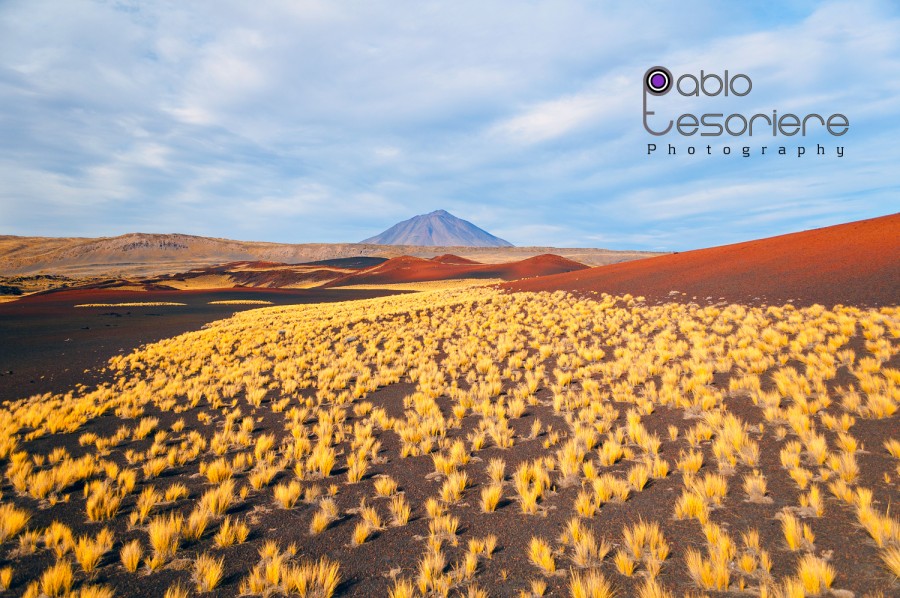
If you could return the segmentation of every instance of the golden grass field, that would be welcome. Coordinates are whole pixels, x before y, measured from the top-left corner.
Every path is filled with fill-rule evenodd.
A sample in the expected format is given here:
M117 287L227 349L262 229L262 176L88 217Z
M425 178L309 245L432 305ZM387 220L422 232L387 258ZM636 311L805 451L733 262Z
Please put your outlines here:
M174 279L167 281L167 285L178 290L193 290L208 289L229 288L234 284L230 277L223 275L205 275L181 280Z
M846 585L880 596L900 592L900 518L893 512L900 476L900 431L893 425L900 402L900 308L647 305L638 296L579 298L561 292L505 294L490 288L463 288L333 304L265 308L249 311L110 360L110 383L8 403L0 410L0 447L5 483L0 512L1 584L27 596L106 596L165 585L167 598L220 591L250 595L530 596L567 595L572 597L710 595L721 592L768 597L847 595ZM396 551L396 565L366 578L365 562L381 544L381 553Z
M272 305L272 301L262 300L251 300L222 300L212 301L208 303L214 305Z

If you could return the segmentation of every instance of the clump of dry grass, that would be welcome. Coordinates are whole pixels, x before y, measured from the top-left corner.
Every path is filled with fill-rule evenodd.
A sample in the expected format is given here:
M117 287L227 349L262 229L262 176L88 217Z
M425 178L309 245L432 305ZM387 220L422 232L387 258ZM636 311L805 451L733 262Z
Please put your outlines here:
M73 572L70 564L64 560L60 560L48 568L41 574L40 581L40 589L41 593L51 598L55 598L68 595L73 585Z
M154 550L154 555L151 563L151 568L155 568L174 557L179 547L183 522L183 517L174 513L167 515L160 515L151 520L148 525L148 531L150 543Z
M233 545L244 543L250 532L250 528L245 522L233 520L230 516L226 516L214 538L215 544L221 548L226 548Z
M276 485L273 489L274 496L277 502L283 509L292 509L299 499L302 493L302 487L300 483L295 480L290 482Z
M529 544L529 558L532 563L547 573L554 573L556 570L556 563L549 544L541 538L533 537Z
M815 537L809 525L801 522L792 513L784 512L780 515L782 523L781 525L784 538L789 550L796 551L812 546Z
M490 513L495 511L502 497L502 485L495 483L483 488L481 492L481 508L483 512Z
M315 513L311 522L310 530L313 535L320 533L326 529L330 523L337 519L338 515L338 508L334 500L326 498L321 501L319 510Z
M74 548L74 553L76 560L86 573L90 573L94 571L104 554L112 549L114 538L113 534L108 528L104 528L93 538L85 535L79 538Z
M193 567L193 578L196 584L197 592L202 593L213 591L219 584L222 578L224 558L220 557L217 559L208 554L202 554L195 559Z
M584 572L571 571L569 582L569 593L572 598L611 598L616 595L611 585L599 571L591 569Z
M9 503L0 505L0 543L4 542L8 539L15 537L26 525L30 519L30 515L25 509L20 509Z
M143 555L143 549L139 540L134 540L124 545L120 550L120 559L124 568L130 573L134 573L137 569Z

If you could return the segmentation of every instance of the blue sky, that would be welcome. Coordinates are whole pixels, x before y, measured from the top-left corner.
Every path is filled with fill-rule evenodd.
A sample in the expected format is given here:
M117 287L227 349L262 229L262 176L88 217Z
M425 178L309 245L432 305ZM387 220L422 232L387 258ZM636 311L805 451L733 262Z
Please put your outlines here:
M340 242L361 240L413 215L444 208L516 244L678 250L728 243L897 212L900 202L900 8L896 2L541 2L356 2L291 0L247 2L63 1L6 0L0 4L0 235L109 236L132 232L172 232L278 242ZM758 156L759 145L778 146L779 139L716 140L716 156L682 156L689 144L705 150L706 139L650 136L642 127L642 74L652 65L664 65L674 73L743 72L753 79L753 92L745 98L650 98L658 113L670 117L687 111L845 113L852 123L848 135L783 138L791 157ZM676 144L679 156L646 155L647 142ZM816 143L846 148L844 158L810 156ZM755 149L752 158L738 157L743 144ZM807 146L808 156L795 158L797 144ZM721 156L721 145L732 145L734 155Z

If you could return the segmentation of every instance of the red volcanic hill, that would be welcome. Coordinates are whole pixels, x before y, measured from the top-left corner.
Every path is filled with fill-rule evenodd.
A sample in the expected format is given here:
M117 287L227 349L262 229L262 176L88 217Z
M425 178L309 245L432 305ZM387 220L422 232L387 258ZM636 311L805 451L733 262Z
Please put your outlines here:
M752 241L598 267L533 280L504 283L504 288L514 291L566 290L579 293L604 292L611 294L629 293L657 299L690 300L706 303L721 300L776 304L792 300L799 305L817 303L833 305L838 303L869 306L896 305L900 302L900 213L889 216Z
M445 264L466 265L473 265L480 264L480 262L452 254L444 254L430 258L431 261Z
M338 286L407 283L471 278L476 279L493 279L514 280L524 278L544 276L587 269L586 265L554 255L546 254L519 261L497 264L482 264L453 256L441 256L437 259L425 259L407 256L393 258L376 267L356 273L351 273L323 286Z
M546 276L580 271L588 269L586 265L552 254L544 254L518 261L494 266L496 275L491 277L502 278L506 280L513 280Z

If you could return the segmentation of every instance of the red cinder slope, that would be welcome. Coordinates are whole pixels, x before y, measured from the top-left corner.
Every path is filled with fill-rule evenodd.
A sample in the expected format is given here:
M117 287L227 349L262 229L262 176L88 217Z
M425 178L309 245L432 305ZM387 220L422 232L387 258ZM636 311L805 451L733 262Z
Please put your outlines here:
M496 264L462 263L458 264L451 261L438 261L406 256L391 259L376 267L357 273L347 275L323 286L338 286L407 283L470 278L513 280L587 269L585 265L558 256L546 254L515 262Z
M888 216L741 243L592 268L588 270L504 284L505 289L516 291L566 290L581 293L598 293L642 295L650 299L696 300L699 304L721 300L779 304L790 300L799 305L819 303L829 306L840 303L867 306L897 305L900 301L900 213Z
M544 254L514 262L489 266L486 271L492 275L485 277L500 278L507 280L515 280L529 278L543 277L551 275L581 271L589 269L586 265L552 254Z
M480 264L480 262L452 254L444 254L430 258L431 261L445 264L468 265L473 265Z

